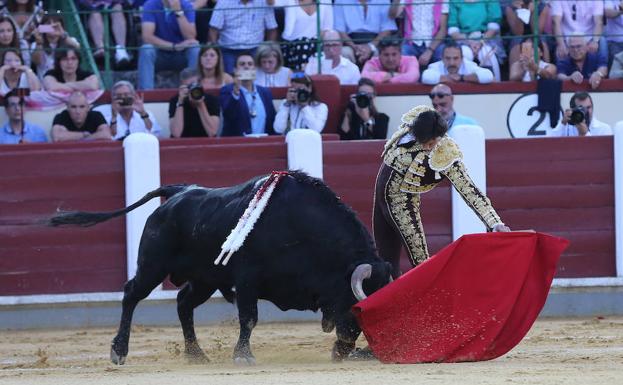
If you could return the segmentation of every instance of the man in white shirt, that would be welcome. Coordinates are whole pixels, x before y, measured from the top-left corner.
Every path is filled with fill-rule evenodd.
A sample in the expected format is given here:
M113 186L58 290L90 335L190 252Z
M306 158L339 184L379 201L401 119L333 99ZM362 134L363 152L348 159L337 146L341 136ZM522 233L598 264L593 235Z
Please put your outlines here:
M607 124L600 121L593 117L593 103L590 94L583 92L576 92L572 97L570 101L570 108L565 111L562 119L555 128L547 131L547 136L553 136L557 137L568 136L586 136L609 135L613 134L611 127Z
M441 82L445 83L466 82L485 84L493 82L493 74L490 70L478 66L475 62L464 59L461 48L456 42L448 42L444 47L442 53L442 60L430 64L426 70L422 73L422 83L434 85Z
M142 97L138 96L132 83L122 80L114 84L111 91L111 104L98 106L93 110L101 112L112 131L114 140L119 140L124 138L130 134L139 132L150 133L158 137L161 132L161 128L152 113L145 110Z
M336 76L340 81L341 86L349 84L356 85L361 77L359 70L356 64L341 55L342 45L339 33L334 30L327 30L322 32L323 48L323 53L321 59L321 70L322 74L330 74ZM318 74L318 58L316 55L310 58L305 68L305 73L310 76Z

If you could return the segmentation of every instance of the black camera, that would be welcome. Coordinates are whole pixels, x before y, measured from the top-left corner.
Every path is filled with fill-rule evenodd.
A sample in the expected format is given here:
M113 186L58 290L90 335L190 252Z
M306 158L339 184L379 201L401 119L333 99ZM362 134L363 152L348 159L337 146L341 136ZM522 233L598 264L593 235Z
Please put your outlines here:
M297 91L296 98L298 103L305 103L309 101L311 97L311 93L305 89L297 89Z
M16 96L22 98L26 97L30 95L30 89L28 88L16 88L12 90L12 96Z
M118 99L120 107L121 106L129 106L133 105L134 101L135 100L131 97L123 97Z
M358 92L355 96L355 102L358 107L362 109L364 108L368 108L370 106L371 102L371 98L369 94L365 92Z
M570 125L576 125L585 121L586 119L586 111L584 107L582 106L578 106L573 108L570 116L568 121Z
M189 86L189 95L191 99L196 100L201 100L204 96L204 91L202 86L198 83L194 83L190 85Z

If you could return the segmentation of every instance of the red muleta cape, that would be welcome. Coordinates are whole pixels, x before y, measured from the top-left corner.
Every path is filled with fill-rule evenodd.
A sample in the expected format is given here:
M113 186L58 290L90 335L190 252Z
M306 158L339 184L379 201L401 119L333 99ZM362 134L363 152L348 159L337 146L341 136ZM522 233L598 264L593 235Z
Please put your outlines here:
M465 235L443 249L429 259L353 307L353 311L376 358L386 363L455 362L489 360L505 354L520 342L533 324L545 303L560 255L569 243L566 239L535 232L510 232Z

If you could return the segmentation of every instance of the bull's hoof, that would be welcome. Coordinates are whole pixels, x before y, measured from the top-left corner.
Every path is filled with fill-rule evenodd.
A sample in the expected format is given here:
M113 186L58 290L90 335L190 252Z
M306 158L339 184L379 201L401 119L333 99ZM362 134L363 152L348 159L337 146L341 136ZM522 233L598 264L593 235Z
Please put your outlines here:
M249 356L247 357L234 357L233 361L235 365L240 366L252 366L256 365L256 360L253 356Z
M355 343L338 341L335 342L332 352L332 360L335 362L339 362L347 358L349 354L355 347Z
M115 352L114 347L111 347L110 356L110 358L113 364L118 365L124 365L126 358L127 355L122 355Z
M199 346L200 345L196 344L191 344L186 346L184 354L186 359L188 363L195 364L206 364L210 362L209 358L207 356Z

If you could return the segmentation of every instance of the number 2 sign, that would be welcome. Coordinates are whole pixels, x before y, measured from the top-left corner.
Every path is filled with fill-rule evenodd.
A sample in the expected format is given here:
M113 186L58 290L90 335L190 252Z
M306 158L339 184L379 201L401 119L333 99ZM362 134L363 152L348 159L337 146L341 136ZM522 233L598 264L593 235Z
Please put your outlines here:
M507 115L507 127L510 133L511 137L517 138L536 137L540 137L545 136L548 129L551 129L550 122L549 113L537 110L538 98L538 94L524 94L517 98L511 106ZM559 110L559 121L562 117L562 110Z

